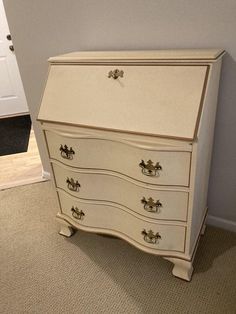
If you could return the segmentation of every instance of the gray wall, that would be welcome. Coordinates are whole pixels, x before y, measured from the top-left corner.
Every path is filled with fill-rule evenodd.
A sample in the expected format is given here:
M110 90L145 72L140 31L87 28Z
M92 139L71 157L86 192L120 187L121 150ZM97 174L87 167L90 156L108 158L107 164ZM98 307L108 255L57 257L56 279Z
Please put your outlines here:
M29 106L33 119L36 118L47 70L47 58L54 55L77 50L106 50L139 49L192 48L224 48L228 53L224 59L220 89L212 167L209 192L209 206L211 214L222 218L231 220L236 222L236 145L235 141L236 127L236 42L235 38L236 22L236 0L230 0L164 0L65 0L26 0L22 1L6 0L4 2L10 28L12 33L18 61ZM45 156L45 152L39 129L35 126L36 133L45 170L49 169Z

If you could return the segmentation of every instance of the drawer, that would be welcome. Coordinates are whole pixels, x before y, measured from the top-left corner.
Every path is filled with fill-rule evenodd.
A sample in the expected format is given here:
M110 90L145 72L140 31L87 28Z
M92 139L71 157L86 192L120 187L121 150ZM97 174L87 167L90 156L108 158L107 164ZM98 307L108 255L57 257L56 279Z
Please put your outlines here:
M188 197L188 193L181 191L162 190L158 189L148 188L143 185L138 185L117 176L109 175L100 173L82 172L78 172L59 166L58 164L52 163L55 177L56 185L60 188L74 196L84 199L101 200L120 204L139 214L150 218L159 219L186 221L187 217Z
M59 196L61 205L62 213L66 215L73 220L76 226L82 226L97 229L97 231L108 230L112 232L115 231L141 245L147 247L157 250L184 252L185 248L185 231L186 233L185 226L164 224L151 223L142 219L140 219L122 210L118 207L86 202L81 202L65 193L59 191Z
M191 153L178 151L150 150L144 149L137 146L122 142L97 138L73 138L68 136L64 136L50 131L45 131L48 144L50 158L60 161L67 165L74 167L92 169L100 169L117 172L140 181L152 184L165 185L188 186L189 184L190 161Z

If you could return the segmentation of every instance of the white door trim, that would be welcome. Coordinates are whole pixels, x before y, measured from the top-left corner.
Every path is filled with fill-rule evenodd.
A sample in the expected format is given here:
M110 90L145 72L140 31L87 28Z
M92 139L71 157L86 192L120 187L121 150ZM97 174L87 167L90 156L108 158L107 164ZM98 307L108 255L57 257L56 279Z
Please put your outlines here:
M4 6L2 0L0 0L0 117L4 117L11 116L20 115L29 113L29 111L19 70L16 58L15 53L8 48L12 45L14 47L11 39L9 40L5 37L10 33L5 12Z

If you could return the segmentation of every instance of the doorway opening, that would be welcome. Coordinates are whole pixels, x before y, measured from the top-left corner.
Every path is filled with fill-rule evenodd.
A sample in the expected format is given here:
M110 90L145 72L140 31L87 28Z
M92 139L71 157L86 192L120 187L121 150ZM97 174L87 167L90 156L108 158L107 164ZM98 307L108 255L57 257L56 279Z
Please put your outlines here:
M40 182L45 180L42 176L42 166L37 144L34 132L29 114L25 115L10 116L12 117L0 117L0 132L1 136L0 143L1 141L0 150L0 190L22 185Z
M34 132L31 125L31 121L28 108L23 86L15 54L14 43L14 39L10 33L4 6L2 0L0 0L0 190L20 185L43 181L42 174L42 166L39 154Z

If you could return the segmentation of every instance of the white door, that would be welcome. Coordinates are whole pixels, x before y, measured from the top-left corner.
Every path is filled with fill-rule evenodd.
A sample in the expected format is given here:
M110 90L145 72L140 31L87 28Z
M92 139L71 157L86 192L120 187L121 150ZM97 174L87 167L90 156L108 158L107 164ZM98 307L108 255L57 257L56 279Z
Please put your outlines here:
M11 45L13 48L13 44L9 36L10 34L2 0L0 0L0 117L9 115L26 113L29 111L28 108L21 79L14 51L10 51Z

